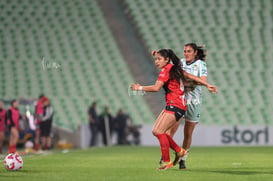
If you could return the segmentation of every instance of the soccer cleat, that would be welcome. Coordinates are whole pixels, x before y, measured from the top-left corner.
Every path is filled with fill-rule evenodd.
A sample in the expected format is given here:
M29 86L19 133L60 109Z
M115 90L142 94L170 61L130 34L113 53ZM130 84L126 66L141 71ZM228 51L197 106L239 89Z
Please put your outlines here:
M184 170L182 169L186 169L185 160L180 160L179 163L179 169Z
M169 168L173 167L173 163L171 161L169 162L163 162L162 166L161 166L156 170L165 170Z
M173 165L176 165L178 162L180 158L181 158L187 153L185 149L181 148L180 152L176 153L176 154L175 158L173 162Z

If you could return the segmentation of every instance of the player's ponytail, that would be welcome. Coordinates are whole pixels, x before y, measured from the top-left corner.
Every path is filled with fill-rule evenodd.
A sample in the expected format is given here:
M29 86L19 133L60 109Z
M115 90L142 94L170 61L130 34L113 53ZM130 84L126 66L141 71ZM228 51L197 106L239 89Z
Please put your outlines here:
M197 56L196 54L195 60L199 60L197 59L204 61L206 60L206 53L207 53L205 49L204 50L205 45L198 46L194 43L188 43L183 46L190 46L194 51L195 53L197 50Z
M179 82L181 81L179 80L185 81L184 73L183 73L181 61L180 60L174 52L170 49L161 49L156 52L158 53L166 59L167 58L169 58L169 61L171 61L173 65L170 71L170 79L174 79L178 81Z
M182 81L185 81L185 79L182 67L181 61L174 52L170 49L168 49L169 54L170 58L171 62L172 60L173 66L170 71L170 79L174 79L178 81L179 83L182 78Z

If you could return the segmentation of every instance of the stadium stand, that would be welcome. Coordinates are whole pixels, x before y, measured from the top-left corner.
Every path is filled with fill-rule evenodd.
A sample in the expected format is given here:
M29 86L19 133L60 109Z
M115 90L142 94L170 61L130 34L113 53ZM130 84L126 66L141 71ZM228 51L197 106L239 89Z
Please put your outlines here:
M0 2L0 78L0 97L5 100L16 98L36 98L40 93L44 93L50 98L55 109L55 124L60 127L76 130L80 122L87 123L86 109L95 98L101 106L108 104L114 114L120 106L130 114L136 123L149 123L155 119L153 114L143 97L127 97L127 86L134 80L126 62L123 58L105 19L100 7L96 1L43 0L39 1L31 0L16 0L12 1L4 0ZM123 0L124 4L128 7L128 11L139 33L149 50L160 48L172 48L181 57L183 56L182 47L186 42L195 42L199 44L205 44L209 52L207 60L209 71L208 81L220 87L218 95L212 95L205 90L202 119L202 124L235 125L273 125L271 115L273 111L273 88L271 78L273 74L273 17L273 2L268 0L257 1L253 0L206 0L202 1L194 0Z
M96 1L71 1L67 0L59 1L53 0L45 1L25 0L27 1L16 0L14 1L0 1L0 48L1 52L0 56L1 84L0 94L2 99L7 100L15 98L36 98L41 92L49 97L55 110L54 122L57 126L69 129L75 131L80 123L87 123L87 115L86 111L92 100L96 100L101 107L108 105L114 115L119 108L123 108L126 112L130 114L136 124L153 121L155 119L153 114L143 97L128 97L127 88L134 80L116 44L110 30Z
M190 42L195 42L198 44L205 44L208 51L208 56L207 60L209 72L208 81L220 87L218 95L211 95L205 89L203 106L202 123L206 124L231 125L272 125L272 119L270 113L273 113L273 107L271 102L273 93L273 88L271 79L273 72L273 43L273 13L273 2L265 0L263 1L247 0L206 0L202 1L194 0L171 0L167 1L161 0L154 1L138 0L133 1L129 0L123 0L128 9L129 14L132 18L135 25L150 51L155 49L164 48L172 48L181 58L183 55L182 48L185 43Z

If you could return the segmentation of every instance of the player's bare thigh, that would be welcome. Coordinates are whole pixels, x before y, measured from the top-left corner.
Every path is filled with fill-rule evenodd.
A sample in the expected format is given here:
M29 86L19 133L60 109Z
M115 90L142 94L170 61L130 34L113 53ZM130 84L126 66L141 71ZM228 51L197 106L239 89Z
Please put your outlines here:
M181 118L180 120L175 123L175 125L170 128L167 132L167 134L171 136L172 137L173 137L179 127L180 124L182 119L184 118Z
M0 141L3 141L5 138L5 132L4 131L0 131Z
M155 135L159 134L163 134L167 132L167 130L169 130L172 126L176 124L176 119L174 114L166 112L163 110L157 119L157 120L154 125L152 133Z

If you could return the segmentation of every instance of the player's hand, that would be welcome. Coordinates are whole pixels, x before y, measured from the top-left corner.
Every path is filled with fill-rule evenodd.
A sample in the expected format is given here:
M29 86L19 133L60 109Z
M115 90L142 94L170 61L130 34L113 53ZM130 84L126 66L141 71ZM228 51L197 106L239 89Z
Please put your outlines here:
M140 86L140 84L138 83L136 84L131 84L131 89L134 90L139 90Z
M151 53L152 57L153 56L155 55L157 51L155 50L154 49Z
M217 87L212 85L208 85L207 87L210 92L213 93L217 93L218 89L217 91L218 88Z

